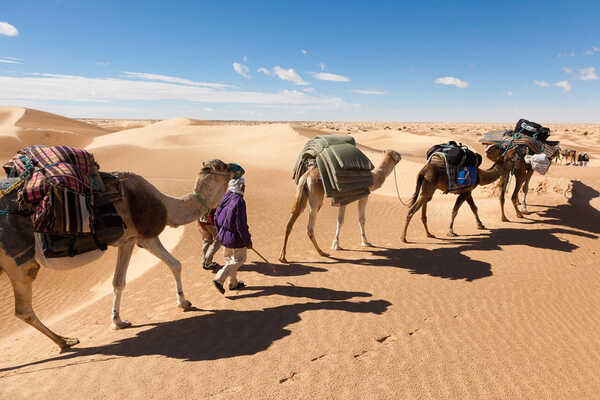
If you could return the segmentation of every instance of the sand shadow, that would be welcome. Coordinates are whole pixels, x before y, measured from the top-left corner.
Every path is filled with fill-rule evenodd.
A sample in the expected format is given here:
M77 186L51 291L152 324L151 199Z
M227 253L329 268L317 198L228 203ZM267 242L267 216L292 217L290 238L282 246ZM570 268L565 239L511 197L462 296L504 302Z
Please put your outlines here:
M274 270L269 264L262 262L252 262L254 263L244 264L238 271L253 271L268 276L276 277L291 276L297 276L306 275L315 272L326 272L327 269L305 265L300 263L280 264L273 263Z
M244 289L242 294L227 297L232 300L277 295L300 298L308 298L316 300L323 300L332 301L347 300L356 297L371 297L371 293L359 292L339 291L326 288L308 287L296 286L292 284L288 285L262 286L249 286Z
M386 312L391 303L385 300L373 300L362 302L338 301L309 302L285 305L257 310L240 311L236 310L203 310L206 314L160 323L141 325L151 327L132 336L107 345L83 348L72 348L65 354L33 362L0 369L1 373L56 361L64 361L84 356L98 355L128 357L152 356L157 355L187 361L197 361L214 360L255 354L268 349L274 342L292 334L286 327L301 320L301 314L308 311L326 310L379 315ZM332 316L331 323L336 324L336 319ZM64 367L78 364L70 363ZM26 371L22 373L30 373L36 371Z

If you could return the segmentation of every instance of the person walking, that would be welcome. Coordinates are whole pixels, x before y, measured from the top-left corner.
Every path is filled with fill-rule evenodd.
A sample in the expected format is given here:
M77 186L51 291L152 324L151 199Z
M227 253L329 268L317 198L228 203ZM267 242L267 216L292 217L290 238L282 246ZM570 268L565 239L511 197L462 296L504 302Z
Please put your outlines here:
M245 182L244 178L240 177L229 180L228 189L216 210L214 221L218 234L218 239L225 248L224 252L225 260L224 266L218 271L213 282L216 288L223 294L225 293L224 284L229 277L229 290L238 290L245 287L245 283L237 280L237 272L246 260L247 256L247 249L252 249L252 242L247 221L246 204L244 198L245 186Z

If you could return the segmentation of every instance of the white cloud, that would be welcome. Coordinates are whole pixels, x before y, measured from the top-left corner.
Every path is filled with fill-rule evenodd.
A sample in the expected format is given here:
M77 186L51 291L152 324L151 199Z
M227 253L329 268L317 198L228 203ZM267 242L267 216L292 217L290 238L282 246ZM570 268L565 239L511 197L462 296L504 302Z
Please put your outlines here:
M214 109L209 107L205 107L204 109L203 107L203 111L208 112L212 112L216 111Z
M313 76L315 79L327 81L344 82L349 82L350 80L349 78L344 76L331 73L321 72L319 73L314 73Z
M244 61L242 62L247 62L248 61L248 57L247 56L243 56L242 60Z
M0 63L13 64L23 64L23 60L21 59L16 58L12 57L0 57Z
M548 82L544 81L540 81L534 80L533 83L538 86L541 87L548 87L551 85Z
M110 62L104 61L99 61L95 63L96 65L103 66L107 66L111 64Z
M573 70L571 68L567 67L562 67L561 70L566 73L569 74L573 72Z
M600 53L600 47L593 46L592 49L585 51L585 55L593 55L597 53Z
M145 73L124 71L121 73L127 77L136 78L153 81L161 81L171 83L187 85L194 86L200 86L213 88L217 89L230 88L235 88L235 86L224 84L217 83L197 82L182 78L162 75L158 74ZM38 74L44 76L58 76L60 75L46 74Z
M573 51L568 52L558 53L557 57L573 57L575 56L575 52Z
M176 100L190 102L223 103L274 105L309 105L317 107L336 108L347 105L342 99L335 97L316 97L297 91L284 91L279 93L257 92L226 89L218 89L210 87L181 85L170 82L126 79L122 78L92 78L81 76L50 74L43 73L34 75L17 77L0 75L0 102L9 103L18 103L48 101L91 102L111 103L121 101L139 101L148 104L162 100Z
M272 75L273 73L266 68L262 67L257 69L257 72L261 72L265 74L266 75Z
M305 55L309 52L307 50L303 49L300 50L303 55Z
M580 69L578 70L579 74L579 79L584 80L596 80L600 79L596 73L596 71L595 67L589 67L587 68Z
M565 80L566 81L560 81L555 83L554 85L561 88L566 92L570 91L572 88L571 83L570 85L569 81Z
M322 62L320 62L319 65L321 71L325 71L326 67L326 65Z
M469 86L469 83L454 77L442 77L435 79L434 83L438 84L447 85L447 86L451 85L455 86L459 88L465 88Z
M511 91L507 91L505 92L507 96L512 96L513 94L513 92Z
M250 75L248 74L249 70L248 67L242 64L234 62L233 64L233 68L235 72L239 74L248 79L250 78Z
M307 88L303 89L303 91L308 93L312 93L316 90L314 88L310 87L311 88Z
M352 90L352 92L360 94L369 95L383 95L387 93L385 91L371 90L364 90L358 89L356 90Z
M19 33L16 27L6 22L0 22L0 35L11 36L11 37L18 36Z
M301 77L293 68L287 69L282 68L276 65L273 69L273 73L281 79L283 80L290 81L298 85L309 85Z

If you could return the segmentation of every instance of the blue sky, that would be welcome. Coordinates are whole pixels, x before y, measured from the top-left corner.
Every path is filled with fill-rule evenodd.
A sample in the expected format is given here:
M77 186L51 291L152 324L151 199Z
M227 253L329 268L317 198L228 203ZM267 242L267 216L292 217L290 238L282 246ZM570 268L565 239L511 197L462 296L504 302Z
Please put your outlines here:
M272 1L146 1L2 0L0 7L0 105L27 106L74 117L155 118L184 117L212 119L511 122L522 117L544 122L600 122L600 1L481 2L319 1L276 2Z

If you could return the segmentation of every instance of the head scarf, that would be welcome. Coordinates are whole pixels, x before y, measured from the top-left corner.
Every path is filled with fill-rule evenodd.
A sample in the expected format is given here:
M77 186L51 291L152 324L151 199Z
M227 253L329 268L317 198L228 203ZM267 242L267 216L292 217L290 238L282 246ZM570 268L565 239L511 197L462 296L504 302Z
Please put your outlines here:
M244 194L244 190L245 182L244 178L241 177L237 179L231 179L228 184L228 191L242 195Z
M230 166L230 168L233 174L232 179L238 179L242 177L244 175L245 171L240 165L235 163L231 163Z

